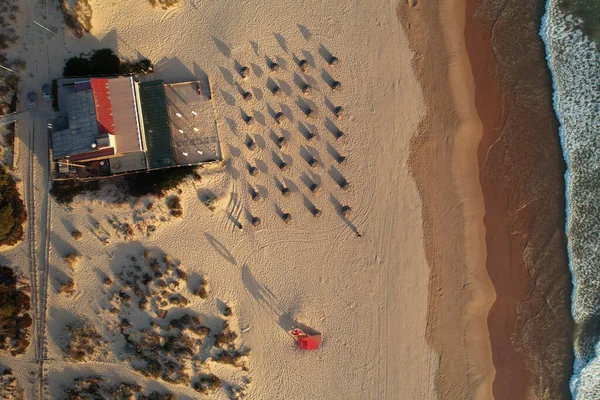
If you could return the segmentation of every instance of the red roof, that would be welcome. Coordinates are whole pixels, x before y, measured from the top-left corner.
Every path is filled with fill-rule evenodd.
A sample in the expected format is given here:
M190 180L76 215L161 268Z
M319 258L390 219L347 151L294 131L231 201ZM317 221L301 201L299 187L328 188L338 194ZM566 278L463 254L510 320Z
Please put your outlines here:
M70 161L79 161L84 162L88 160L111 156L115 154L113 146L101 149L75 155L69 157Z
M321 333L316 335L308 336L304 336L298 337L297 341L298 347L304 350L317 350L322 341L322 337Z
M109 133L114 135L115 131L112 105L109 92L108 83L108 79L104 78L91 78L91 84L96 110L96 115L99 133Z

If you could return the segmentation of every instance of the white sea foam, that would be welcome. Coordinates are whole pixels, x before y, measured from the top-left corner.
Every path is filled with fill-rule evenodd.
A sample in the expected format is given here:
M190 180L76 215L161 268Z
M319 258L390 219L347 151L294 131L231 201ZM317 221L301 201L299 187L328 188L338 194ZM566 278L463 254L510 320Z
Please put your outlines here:
M581 21L571 15L564 14L558 9L557 0L548 0L541 33L546 46L548 61L553 76L554 88L554 106L561 125L560 129L561 141L568 168L566 176L567 200L567 227L570 266L573 276L572 314L576 323L581 327L600 315L600 264L597 257L600 251L600 56L594 43L584 36L578 26ZM574 374L570 384L574 399L600 399L600 345L592 341L587 346L576 346ZM579 340L589 341L593 339L580 336Z

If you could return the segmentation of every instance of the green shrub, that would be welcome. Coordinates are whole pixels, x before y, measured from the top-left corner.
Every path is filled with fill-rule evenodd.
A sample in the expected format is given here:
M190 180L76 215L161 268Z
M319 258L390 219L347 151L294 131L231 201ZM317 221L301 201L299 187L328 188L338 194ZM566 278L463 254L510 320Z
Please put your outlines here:
M57 202L61 204L70 204L77 195L87 192L94 192L99 190L100 186L99 181L87 181L85 182L73 180L69 180L67 181L57 181L53 182L53 186L50 190L50 194L54 197Z
M158 196L164 196L168 190L174 189L184 181L188 177L196 174L194 165L186 167L181 167L159 170L143 173L129 175L122 178L126 184L126 193L134 197L139 197L151 194Z
M58 84L56 79L52 79L52 106L54 111L59 111L58 94Z
M91 56L87 56L81 55L77 57L72 57L67 61L63 70L63 76L68 77L100 76L115 75L140 74L145 74L153 71L152 62L148 59L144 59L134 62L129 62L121 61L117 55L109 48L94 50Z
M15 182L5 169L0 167L0 245L12 245L23 239L23 225L27 216L24 204L21 198Z

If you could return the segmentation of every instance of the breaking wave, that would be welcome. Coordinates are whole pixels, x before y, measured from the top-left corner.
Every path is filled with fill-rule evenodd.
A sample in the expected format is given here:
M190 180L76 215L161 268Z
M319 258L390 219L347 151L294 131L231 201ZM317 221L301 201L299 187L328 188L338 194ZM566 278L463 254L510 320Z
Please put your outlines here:
M574 400L600 399L600 55L594 43L582 34L579 28L581 21L559 9L557 0L548 0L542 25L541 36L545 43L548 62L553 77L554 95L554 107L560 123L560 134L564 157L567 164L566 181L566 226L568 241L569 262L573 280L572 313L576 326L574 340L575 357L574 374L571 380L571 390Z

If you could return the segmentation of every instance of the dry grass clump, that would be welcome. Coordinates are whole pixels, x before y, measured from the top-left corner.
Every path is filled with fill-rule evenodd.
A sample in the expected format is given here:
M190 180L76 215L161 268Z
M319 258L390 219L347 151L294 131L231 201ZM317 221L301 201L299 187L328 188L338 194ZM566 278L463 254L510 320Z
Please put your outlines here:
M208 287L208 283L204 278L200 283L199 287L195 289L194 294L198 296L203 299L207 298L209 294Z
M221 333L217 334L215 338L215 347L219 348L223 348L225 347L229 348L233 348L234 346L235 339L238 337L236 333L230 330L229 326L227 322L225 322L224 327Z
M13 374L11 369L2 367L0 370L0 398L5 399L17 400L21 400L25 398L23 390L18 384L16 378Z
M29 345L29 329L32 324L32 319L28 312L30 309L30 298L28 294L30 289L27 283L20 278L16 277L12 268L5 266L0 266L0 350L8 350L12 356L23 354L27 349Z
M210 193L205 195L204 195L201 200L204 205L211 211L214 211L216 208L217 198L215 194Z
M247 371L248 369L246 360L250 353L250 350L240 350L232 349L230 350L223 350L215 354L213 358L216 362L233 366L237 368L241 368L242 370Z
M75 290L75 286L74 281L73 279L69 279L61 283L59 289L58 288L58 293L63 294L69 295L69 296L74 294Z
M74 380L72 387L65 389L66 398L70 400L81 399L135 399L137 395L143 391L142 387L136 384L122 383L113 384L103 378L96 376L79 377ZM162 397L156 397L159 399L172 399L172 397L168 398Z
M75 5L71 8L68 0L61 0L61 11L63 14L65 24L73 33L76 37L81 38L86 32L90 32L92 28L92 9L89 0L76 0Z
M180 0L148 0L150 4L154 7L160 6L161 8L165 10L178 4Z
M179 196L172 196L167 202L167 206L170 212L170 214L176 217L181 217L183 213L182 208L181 202Z
M185 296L187 275L181 267L178 261L165 254L154 257L149 251L145 251L143 258L129 257L131 263L122 267L115 275L115 282L110 286L112 312L119 316L112 324L112 329L121 333L125 342L125 350L121 356L139 373L149 378L162 380L173 384L189 386L195 381L199 391L210 393L214 384L208 381L200 383L200 371L206 372L210 365L203 365L204 360L209 359L213 348L219 351L213 358L218 363L231 365L237 368L245 368L245 362L248 352L236 349L235 342L238 336L223 319L209 318L212 328L215 323L222 328L214 330L219 334L211 334L211 329L203 324L199 316L195 316L186 308L189 302ZM179 316L173 319L171 312ZM207 282L200 286L206 288Z
M65 357L67 361L77 362L100 361L105 359L108 353L107 348L107 343L93 326L88 323L85 323L80 326L76 327L72 325L67 325L65 329L69 334L68 342L65 351Z
M81 256L77 251L72 251L64 256L63 258L65 262L70 266L68 267L74 268L80 260Z
M132 225L128 222L123 222L119 221L116 217L110 218L112 217L107 217L107 221L111 226L114 230L118 238L122 238L125 240L129 240L133 239L134 235L134 231Z
M206 375L199 378L198 381L193 384L193 389L200 393L207 395L212 393L221 387L221 381L215 374L209 374L211 375Z

